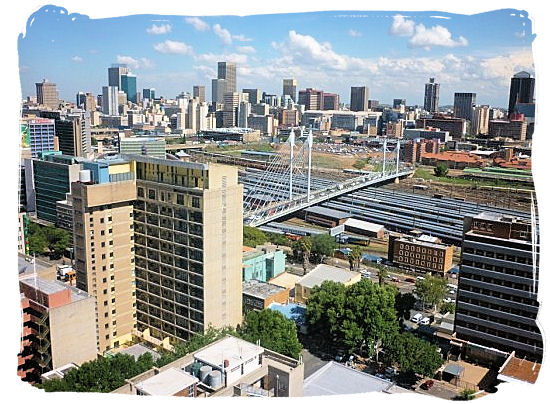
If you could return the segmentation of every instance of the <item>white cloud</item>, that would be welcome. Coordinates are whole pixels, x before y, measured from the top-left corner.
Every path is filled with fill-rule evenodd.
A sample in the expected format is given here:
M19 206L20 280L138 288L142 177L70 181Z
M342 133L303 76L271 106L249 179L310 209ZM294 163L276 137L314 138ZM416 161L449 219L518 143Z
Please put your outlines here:
M256 53L256 49L252 46L238 46L236 47L239 52L247 54Z
M440 25L436 25L429 28L422 24L416 24L413 20L401 15L395 15L389 30L390 34L398 36L409 37L408 45L413 48L421 47L427 50L434 46L447 47L451 48L456 47L467 46L469 41L464 37L459 35L458 39L453 39L450 31L446 28ZM440 17L432 16L435 18L446 18Z
M163 41L165 42L158 43L153 46L154 50L160 53L169 54L178 54L187 55L192 54L192 47L183 42L168 40Z
M242 34L238 34L236 35L232 35L232 38L238 41L245 42L253 41L252 40L252 38L246 37L246 36Z
M219 24L214 24L213 29L214 33L219 37L224 44L229 45L232 43L232 36L230 32L226 29L222 28Z
M409 41L409 46L414 47L422 47L428 49L433 46L450 47L459 47L468 45L467 39L460 35L457 40L452 39L452 36L449 30L443 26L437 25L427 29L423 24L417 24L415 27L415 32Z
M362 35L362 33L358 31L352 29L351 28L348 32L349 35L353 37L361 37Z
M398 14L398 15L393 16L393 21L390 27L390 34L400 36L413 36L415 23L413 20L408 20L407 17Z
M155 67L152 61L144 57L140 58L135 58L130 56L124 55L117 55L116 62L120 64L127 64L130 68L134 69L147 68L145 69Z
M195 30L200 31L205 31L209 29L209 25L204 21L197 17L187 17L186 19L185 17L185 22L193 26Z
M163 24L159 25L153 24L152 26L146 29L146 32L150 34L157 35L165 34L171 32L172 28L170 24Z
M510 79L517 72L524 70L534 72L534 66L533 55L530 50L520 50L503 55L487 58L480 62L480 68L484 75L488 79L499 79L504 84L509 85Z
M82 57L76 55L72 57L71 60L76 63L81 63L83 61Z

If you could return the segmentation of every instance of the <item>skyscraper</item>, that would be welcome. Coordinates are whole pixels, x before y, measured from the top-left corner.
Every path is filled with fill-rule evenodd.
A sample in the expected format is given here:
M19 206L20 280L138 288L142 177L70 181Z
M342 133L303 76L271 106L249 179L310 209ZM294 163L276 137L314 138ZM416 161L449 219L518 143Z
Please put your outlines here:
M508 114L509 117L514 111L517 103L534 103L535 78L531 77L530 73L523 71L517 73L512 77L510 87Z
M137 325L139 332L149 329L152 336L160 339L185 340L206 330L208 326L219 327L226 325L236 326L242 320L242 204L243 186L238 183L238 168L210 163L206 164L132 156L135 161L137 196L134 208L136 269Z
M53 119L36 118L34 119L29 119L22 122L22 125L26 125L29 135L31 154L32 158L37 158L39 153L54 150L55 120Z
M472 115L472 109L476 102L476 93L454 93L454 116L458 118L463 118L467 120L471 121Z
M298 103L305 106L306 110L323 110L323 90L318 90L311 88L306 88L306 90L300 90L299 92Z
M114 64L108 68L108 86L115 86L121 89L122 87L121 77L122 75L130 73L130 69L126 65L122 64Z
M193 98L198 98L199 100L199 102L204 102L206 101L205 94L205 86L204 86L197 85L193 86Z
M218 62L218 79L222 79L226 80L225 88L225 92L237 92L237 84L236 65L235 63L225 62ZM223 97L223 94L220 95Z
M428 83L425 84L424 108L427 112L434 113L438 111L439 98L439 94L440 84L435 82L435 78L430 78Z
M86 93L85 99L85 103L84 107L86 111L91 112L89 113L96 111L97 107L96 100L92 93Z
M487 134L489 125L489 117L490 105L483 105L481 106L474 106L472 111L471 132L473 135L482 134Z
M237 126L238 118L238 110L240 98L240 94L236 92L227 92L224 94L223 127L233 127Z
M71 156L88 158L88 157L91 152L91 130L90 113L87 111L80 114L74 114L70 115L65 119L59 119L55 121L55 133L58 139L58 143L59 149L63 154Z
M283 79L283 99L285 95L286 95L290 96L295 103L297 100L297 80L293 78L290 79Z
M131 103L137 104L137 77L133 74L128 73L121 75L121 85L120 89L127 94L127 100L133 102Z
M102 108L103 114L108 115L118 115L118 87L114 86L104 86L102 89Z
M228 92L227 87L227 82L225 79L221 79L217 78L219 79L212 79L212 102L215 103L219 103L219 104L223 103L223 98L225 93Z
M350 108L351 111L368 111L368 105L369 91L368 87L364 86L362 87L351 87Z
M153 88L147 88L149 89L144 88L142 92L143 94L143 98L146 99L153 100L155 97L155 89Z
M83 109L86 101L86 95L84 92L80 91L76 94L76 106Z
M326 110L339 110L339 106L340 102L339 95L335 93L323 93L323 109Z
M244 89L241 91L245 94L248 94L250 105L255 105L261 102L262 96L261 90L259 89Z
M401 105L406 106L406 99L393 99L393 108L396 109L400 107Z
M43 81L39 83L35 83L36 87L37 103L53 109L59 107L59 101L57 89L56 84L49 82L47 79L43 79Z

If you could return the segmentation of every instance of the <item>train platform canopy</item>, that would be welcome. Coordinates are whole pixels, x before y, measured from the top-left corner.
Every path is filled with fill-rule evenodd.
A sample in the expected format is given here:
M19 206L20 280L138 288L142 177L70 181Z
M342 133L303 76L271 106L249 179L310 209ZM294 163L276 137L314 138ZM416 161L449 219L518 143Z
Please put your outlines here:
M350 218L345 221L344 226L351 229L357 229L371 233L378 233L384 230L384 226L377 224L360 220L354 218Z
M343 219L350 218L352 215L348 213L328 208L320 206L313 206L306 209L305 210L306 213L316 214L319 215L336 219Z

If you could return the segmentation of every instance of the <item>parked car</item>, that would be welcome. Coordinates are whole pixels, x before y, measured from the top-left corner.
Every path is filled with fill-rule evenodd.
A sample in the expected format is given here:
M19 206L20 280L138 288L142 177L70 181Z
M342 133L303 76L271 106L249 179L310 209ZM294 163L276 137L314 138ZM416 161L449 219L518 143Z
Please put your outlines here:
M423 317L421 313L418 313L414 315L411 319L411 321L415 323L419 323L422 319Z
M420 324L425 325L429 325L430 323L430 318L428 317L424 317L420 320Z
M370 271L365 270L361 270L360 273L361 273L361 277L367 279L369 279L371 276L372 275Z
M405 282L415 283L415 279L411 278L407 278L406 277Z
M428 380L421 384L421 389L425 390L429 390L433 387L434 383L434 381L432 380Z
M392 276L391 279L391 281L395 282L399 282L399 278L398 278L394 276Z
M453 302L453 299L449 298L451 297L447 297L442 301L445 303L449 303Z
M417 276L416 279L419 281L421 281L425 279L425 278L421 276Z

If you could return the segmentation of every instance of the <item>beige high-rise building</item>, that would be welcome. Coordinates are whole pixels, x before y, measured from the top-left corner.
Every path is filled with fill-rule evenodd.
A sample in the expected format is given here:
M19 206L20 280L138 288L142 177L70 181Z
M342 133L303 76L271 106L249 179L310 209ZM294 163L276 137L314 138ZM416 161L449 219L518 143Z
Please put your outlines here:
M43 79L42 83L35 83L36 87L37 99L37 103L44 106L54 109L59 107L59 101L57 89L56 84L48 81L47 79Z
M226 92L224 95L223 123L223 127L233 127L237 126L238 116L238 110L239 104L242 94L235 92Z
M486 105L482 105L480 106L474 106L472 109L471 134L475 135L482 134L487 134L489 126L489 116L490 106Z
M297 90L297 80L293 78L291 79L283 79L283 97L286 95L290 96L295 103L297 100L296 94Z
M147 335L169 342L188 339L194 334L203 332L210 325L216 327L235 326L242 321L242 254L243 186L238 183L238 168L230 166L155 159L141 156L132 156L134 166L137 190L137 199L134 206L137 307L137 329Z
M76 182L72 184L72 192L74 215L73 229L74 239L74 252L77 287L96 297L97 305L98 346L101 353L131 340L136 321L135 293L133 208L132 203L136 198L136 181L130 180L94 184L90 182ZM109 167L110 175L122 179L131 177L128 163Z

